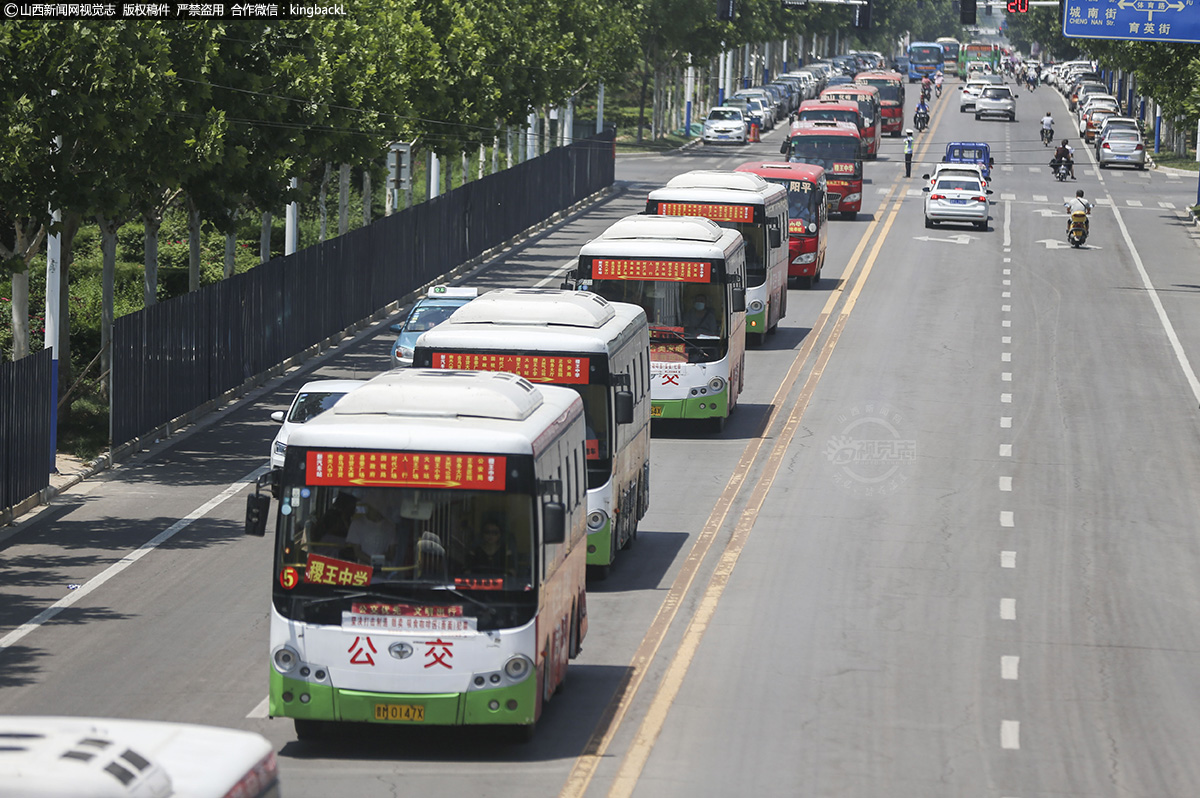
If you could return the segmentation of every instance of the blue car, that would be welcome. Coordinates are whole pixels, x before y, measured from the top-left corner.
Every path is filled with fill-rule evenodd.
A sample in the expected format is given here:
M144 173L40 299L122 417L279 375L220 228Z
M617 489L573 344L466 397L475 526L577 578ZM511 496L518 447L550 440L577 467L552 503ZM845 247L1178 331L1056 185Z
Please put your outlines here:
M478 289L440 285L429 289L426 296L420 299L414 304L404 322L391 325L390 329L399 334L392 348L391 355L393 367L408 367L412 365L413 351L416 339L425 331L446 320L456 310L478 296Z
M995 160L990 155L990 147L987 143L977 142L949 142L946 147L945 154L942 161L948 163L976 164L982 168L984 179L990 181L990 172Z

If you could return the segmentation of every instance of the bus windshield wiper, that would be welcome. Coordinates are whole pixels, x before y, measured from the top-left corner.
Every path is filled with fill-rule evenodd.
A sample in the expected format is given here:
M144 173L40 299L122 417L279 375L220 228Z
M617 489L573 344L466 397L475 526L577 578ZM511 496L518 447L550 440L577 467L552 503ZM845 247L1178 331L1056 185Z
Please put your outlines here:
M448 585L434 586L433 590L442 590L462 599L489 613L495 613L495 608L491 605L479 599L461 592L455 587Z

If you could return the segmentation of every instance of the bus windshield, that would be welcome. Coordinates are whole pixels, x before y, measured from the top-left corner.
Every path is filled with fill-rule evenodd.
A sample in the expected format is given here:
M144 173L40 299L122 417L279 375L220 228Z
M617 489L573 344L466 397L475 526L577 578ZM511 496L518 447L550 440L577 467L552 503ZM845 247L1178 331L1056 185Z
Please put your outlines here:
M943 54L940 46L911 46L909 50L910 63L915 64L936 64L940 66L943 62Z
M829 174L840 177L851 173L855 176L861 175L861 165L859 161L859 140L849 136L800 135L791 137L789 161L808 163L824 167Z
M876 87L879 91L881 101L892 101L899 102L901 99L901 90L896 81L885 78L865 78L860 81L866 85Z
M609 424L608 397L609 387L601 384L589 384L585 385L571 385L580 395L583 402L585 421L585 441L588 483L588 489L601 487L607 482L611 471L612 444Z
M808 235L808 225L818 220L820 204L817 188L813 182L808 180L791 180L779 178L766 178L771 182L784 186L788 193L789 213L789 220L802 223L800 226L789 225L790 233Z
M639 280L594 280L591 290L609 300L639 305L645 310L650 327L651 361L696 362L715 362L725 356L728 344L728 332L724 288L721 284Z
M497 591L529 591L534 584L533 499L527 494L477 490L287 484L286 477L281 496L278 561L281 569L293 568L306 591L339 588L380 590L384 595L393 590L433 589L476 588Z

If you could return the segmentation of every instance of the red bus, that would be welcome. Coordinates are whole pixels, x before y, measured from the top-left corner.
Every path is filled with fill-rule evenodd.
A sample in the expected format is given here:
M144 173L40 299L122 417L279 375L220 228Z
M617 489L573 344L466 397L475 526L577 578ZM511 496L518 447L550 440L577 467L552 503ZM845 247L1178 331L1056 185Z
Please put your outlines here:
M796 283L812 289L820 279L827 243L828 208L826 198L826 176L823 167L802 163L784 163L753 161L737 166L736 171L752 172L771 182L782 185L788 191L789 217L789 238L788 273L789 283Z
M785 145L789 162L809 164L822 167L826 174L826 198L829 211L840 213L844 218L854 219L862 208L863 172L861 154L861 140L856 126L843 122L818 120L797 122L792 127Z
M897 137L902 135L905 94L905 79L899 72L878 70L859 73L855 79L856 83L877 88L879 92L883 125L882 132Z
M864 152L867 159L877 159L881 138L881 122L882 110L878 89L868 86L849 84L842 84L824 90L820 96L821 101L827 99L853 102L857 103L863 118L860 134L864 144Z
M801 106L798 112L798 121L833 121L842 122L854 125L856 129L860 131L860 142L864 120L856 102L846 101L813 99L802 102ZM779 151L783 154L787 155L788 142L786 138ZM867 153L863 152L860 157L865 157Z

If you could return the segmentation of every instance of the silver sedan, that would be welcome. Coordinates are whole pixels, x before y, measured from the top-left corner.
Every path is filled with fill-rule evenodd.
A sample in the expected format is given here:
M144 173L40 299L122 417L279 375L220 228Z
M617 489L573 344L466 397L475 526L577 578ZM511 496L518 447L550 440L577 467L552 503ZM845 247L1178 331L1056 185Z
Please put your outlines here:
M1139 169L1144 169L1146 154L1144 145L1138 132L1119 128L1108 131L1097 150L1098 164L1101 169L1114 165L1124 165L1133 166Z

